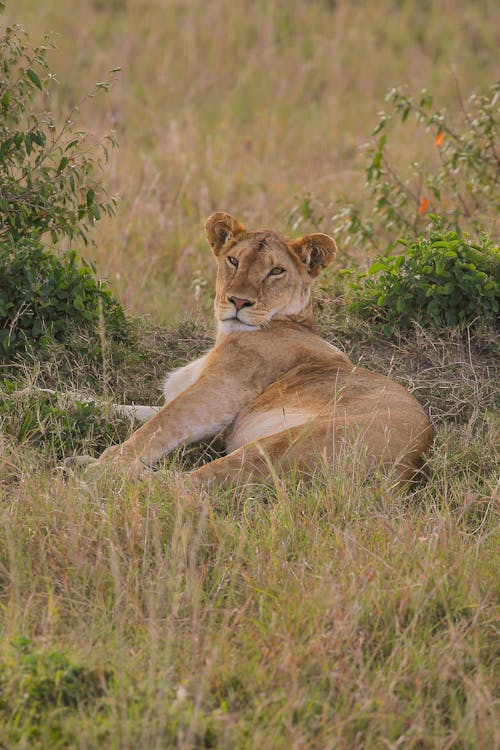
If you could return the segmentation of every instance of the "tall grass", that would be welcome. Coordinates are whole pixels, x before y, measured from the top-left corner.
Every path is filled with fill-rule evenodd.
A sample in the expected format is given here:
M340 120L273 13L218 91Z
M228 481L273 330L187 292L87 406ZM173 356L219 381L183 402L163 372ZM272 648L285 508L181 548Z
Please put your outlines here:
M28 453L7 450L1 469L4 503L0 565L5 606L3 659L9 664L11 641L26 633L36 640L38 655L55 648L101 674L103 694L75 707L40 705L38 721L30 714L16 685L16 666L4 671L4 695L9 703L0 712L4 745L15 746L31 731L31 747L70 747L373 748L493 748L499 740L495 698L496 547L493 474L465 480L447 473L444 450L434 457L428 485L396 499L387 486L360 479L348 464L307 486L291 481L267 490L252 486L229 493L193 496L180 478L163 475L132 484L118 480L92 486L48 472Z
M114 477L88 483L84 476L62 474L60 455L95 452L131 428L96 411L69 413L33 389L39 385L99 392L99 376L85 368L84 358L64 361L58 348L44 361L12 365L12 380L27 383L27 392L16 396L8 384L2 390L0 461L0 591L2 595L0 673L0 743L6 747L63 748L346 748L490 748L499 746L497 622L498 618L498 424L490 354L481 354L481 341L468 342L454 333L442 340L419 329L409 339L383 343L361 327L349 350L355 360L362 356L415 391L440 426L428 459L427 480L403 494L379 477L364 475L355 457L339 456L335 468L321 469L308 485L289 475L268 486L249 485L222 492L194 492L178 471L208 459L215 448L191 449L174 457L156 474L133 483ZM151 374L181 362L208 343L205 333L186 327L149 335L128 358L108 361L110 396L154 400ZM324 309L325 333L333 326Z
M104 347L105 363L85 356L93 344L75 331L75 352L61 348L29 353L5 366L0 392L0 744L4 748L171 748L369 750L487 750L500 747L498 650L498 494L493 331L437 336L418 328L400 340L382 341L362 321L342 316L342 300L333 301L335 284L326 283L316 297L321 333L360 362L401 380L425 405L439 429L428 459L428 480L399 495L380 477L365 477L349 458L306 484L282 477L267 487L252 485L222 492L194 492L178 471L199 459L197 449L178 456L167 467L134 483L112 476L96 482L60 471L61 454L97 450L131 428L85 406L70 414L59 399L35 394L37 386L90 393L116 400L156 403L162 372L197 356L211 344L207 329L191 320L175 327L162 327L190 313L208 315L212 264L201 233L202 220L215 208L229 209L250 226L284 227L296 202L310 191L326 204L344 194L362 198L361 144L367 137L389 87L406 81L413 90L427 86L443 104L458 113L456 82L464 93L491 82L496 68L496 6L491 2L420 2L276 1L84 0L79 3L10 1L6 19L23 22L33 37L54 28L58 47L51 59L62 85L54 87L49 104L60 118L110 69L121 65L124 71L109 93L82 105L80 123L101 134L115 127L120 142L105 180L122 197L117 219L98 224L90 253L129 311L153 318L155 325L141 325L135 349ZM406 164L429 147L423 134L421 140L397 142L397 159Z
M310 192L326 203L345 194L361 199L363 190L361 145L368 139L389 88L406 82L413 92L425 87L433 91L437 101L459 115L458 83L462 97L491 83L497 74L496 3L449 0L438 5L410 0L382 0L376 3L345 0L238 1L116 0L85 0L73 6L53 0L8 2L7 19L23 22L34 39L53 29L58 50L50 56L62 86L55 86L50 104L60 118L116 65L124 70L111 92L82 106L81 124L101 134L114 127L120 143L106 177L111 191L122 196L118 219L101 223L96 229L94 255L101 273L107 275L122 301L131 312L172 320L200 306L193 294L194 272L211 281L213 269L201 232L203 219L214 209L228 209L253 228L268 225L283 228L297 200ZM394 153L395 161L408 165L418 154L437 159L424 134L412 140L405 133Z

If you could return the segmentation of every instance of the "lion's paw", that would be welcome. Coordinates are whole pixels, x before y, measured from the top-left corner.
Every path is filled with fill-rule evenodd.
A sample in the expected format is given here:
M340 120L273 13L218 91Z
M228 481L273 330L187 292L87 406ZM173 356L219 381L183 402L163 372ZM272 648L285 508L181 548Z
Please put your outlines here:
M106 475L119 474L131 478L136 478L148 470L147 466L134 456L127 454L120 445L109 447L98 459L87 455L79 455L69 458L64 461L64 469L69 472L78 472L85 480L94 479L98 479Z

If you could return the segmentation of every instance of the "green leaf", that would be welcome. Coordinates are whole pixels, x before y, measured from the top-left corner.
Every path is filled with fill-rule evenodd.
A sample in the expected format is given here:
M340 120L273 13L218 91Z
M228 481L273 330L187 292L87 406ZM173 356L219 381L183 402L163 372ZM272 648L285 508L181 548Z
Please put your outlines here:
M369 271L368 271L370 275L372 275L380 271L385 270L386 266L385 262L381 261L377 261L370 266Z
M72 148L79 143L79 138L72 138L66 145L64 151L66 152Z
M46 142L46 138L44 133L41 131L34 131L31 136L33 141L38 145L42 147L44 146Z
M29 78L35 85L39 90L42 90L42 84L40 79L36 72L31 68L26 69L26 73Z
M374 130L373 129L372 135L374 136L381 132L382 130L385 126L387 122L387 120L386 115L382 116Z
M57 172L59 173L63 171L65 169L69 162L69 158L65 156L63 157L62 157L59 164L57 168Z

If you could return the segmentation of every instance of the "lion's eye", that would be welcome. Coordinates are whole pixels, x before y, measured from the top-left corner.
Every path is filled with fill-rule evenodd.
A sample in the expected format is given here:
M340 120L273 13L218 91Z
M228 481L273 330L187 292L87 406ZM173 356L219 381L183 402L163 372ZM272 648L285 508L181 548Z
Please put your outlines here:
M278 267L274 267L269 273L269 275L280 275L284 273L285 271L285 269Z
M238 261L235 257L229 256L227 256L227 259L230 264L235 267L238 267Z

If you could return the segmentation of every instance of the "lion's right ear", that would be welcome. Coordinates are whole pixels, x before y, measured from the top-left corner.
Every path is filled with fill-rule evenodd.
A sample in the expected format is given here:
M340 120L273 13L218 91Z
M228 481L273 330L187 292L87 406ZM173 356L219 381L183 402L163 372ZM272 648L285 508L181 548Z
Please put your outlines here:
M215 255L219 255L223 247L228 240L246 231L244 226L232 216L225 212L215 212L205 221L205 235Z
M337 247L334 239L323 233L313 233L297 239L290 243L290 247L306 267L311 278L316 278L334 259L337 251Z

